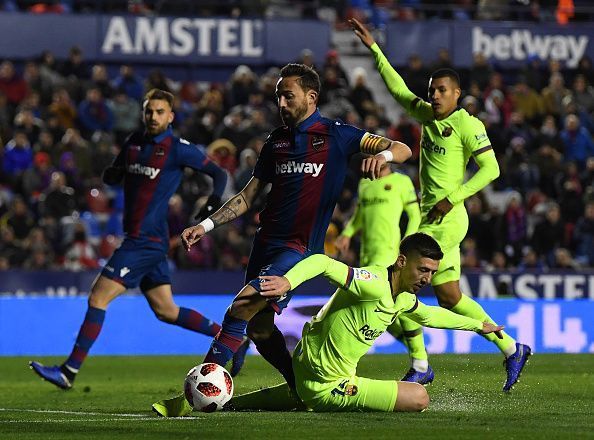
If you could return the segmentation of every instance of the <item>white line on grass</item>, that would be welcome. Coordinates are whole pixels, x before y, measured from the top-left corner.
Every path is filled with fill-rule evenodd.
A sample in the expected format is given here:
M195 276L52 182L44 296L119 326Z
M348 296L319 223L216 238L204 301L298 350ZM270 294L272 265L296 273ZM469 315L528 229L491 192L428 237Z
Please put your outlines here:
M115 413L86 412L80 411L49 410L24 409L10 408L0 408L0 411L13 412L25 412L40 413L61 414L65 414L87 416L103 416L126 417L134 418L139 417L146 417L146 414L137 414Z
M89 420L85 419L60 419L38 420L0 420L0 424L7 423L60 423L83 422L111 422L124 421L128 422L133 421L149 421L172 420L200 420L200 417L165 418L152 417L116 418L109 418L93 419Z

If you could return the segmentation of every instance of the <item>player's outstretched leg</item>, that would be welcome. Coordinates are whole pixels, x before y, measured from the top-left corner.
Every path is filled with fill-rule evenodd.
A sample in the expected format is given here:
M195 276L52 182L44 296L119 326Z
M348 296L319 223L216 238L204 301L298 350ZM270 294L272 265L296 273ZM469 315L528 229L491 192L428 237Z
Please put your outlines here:
M503 363L505 367L507 376L503 388L504 393L512 390L514 385L518 382L521 374L529 358L532 354L532 350L528 345L517 343L515 345L516 349L514 353L506 358Z

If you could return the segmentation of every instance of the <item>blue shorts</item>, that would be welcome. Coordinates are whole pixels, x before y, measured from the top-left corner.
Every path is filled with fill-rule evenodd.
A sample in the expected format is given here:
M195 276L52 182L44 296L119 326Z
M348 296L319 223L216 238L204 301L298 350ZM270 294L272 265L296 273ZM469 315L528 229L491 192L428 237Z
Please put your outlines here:
M282 276L287 272L296 264L310 255L309 251L304 254L286 247L261 245L254 240L254 244L246 271L245 284L249 284L260 292L260 281L259 276L266 275L273 275ZM269 305L279 316L284 308L286 308L292 296L293 291L289 291L286 295L276 300L269 300Z
M163 249L145 241L130 239L125 239L118 249L114 253L102 270L101 275L111 279L121 284L127 288L134 288L139 287L144 292L159 285L167 284L171 284L168 263L166 257L166 253Z

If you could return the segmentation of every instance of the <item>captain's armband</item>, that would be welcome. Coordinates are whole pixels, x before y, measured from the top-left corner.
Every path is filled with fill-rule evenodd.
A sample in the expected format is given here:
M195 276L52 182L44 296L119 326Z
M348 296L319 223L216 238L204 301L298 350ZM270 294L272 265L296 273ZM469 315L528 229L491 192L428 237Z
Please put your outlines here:
M382 136L381 136L366 132L362 138L360 144L360 149L362 153L369 154L375 154L388 148L389 148L392 142L391 140Z

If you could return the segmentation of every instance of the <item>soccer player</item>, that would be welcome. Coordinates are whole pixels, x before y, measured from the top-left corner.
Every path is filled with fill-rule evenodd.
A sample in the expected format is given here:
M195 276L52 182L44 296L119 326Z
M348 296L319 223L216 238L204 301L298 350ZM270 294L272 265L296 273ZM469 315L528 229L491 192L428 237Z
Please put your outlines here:
M418 230L421 216L416 192L412 181L407 175L392 171L387 163L381 169L379 178L373 181L366 179L361 179L358 190L359 198L355 212L336 241L337 248L343 254L348 250L352 236L359 232L361 241L360 252L360 266L367 266L374 265L387 268L397 258L401 236L399 223L402 213L406 212L408 220L405 237ZM422 332L417 323L402 315L388 327L388 332L398 339L402 340L409 349L412 369L418 368L427 363L427 355L423 345L420 352L415 351L417 337L423 337Z
M171 93L153 88L145 96L143 108L145 131L132 134L124 144L113 164L104 171L103 178L104 182L111 185L124 181L124 195L125 201L124 222L125 240L114 253L92 285L86 314L70 356L60 366L46 366L34 361L30 362L31 368L42 378L63 389L70 389L80 368L102 328L107 308L111 301L128 289L139 286L156 316L159 320L210 336L218 334L221 327L194 310L177 306L173 299L168 264L166 259L169 243L167 219L168 202L180 183L185 167L189 167L213 177L214 191L201 211L205 216L208 211L218 207L227 180L226 173L209 159L194 145L173 135L171 124L174 118L172 107L174 98Z
M312 320L304 326L301 340L296 346L293 358L297 394L307 409L323 412L346 411L422 411L429 406L429 397L424 387L417 383L370 379L356 376L357 365L361 357L368 351L375 341L399 315L404 314L424 326L475 331L484 334L501 331L503 327L453 313L440 307L426 306L413 294L429 282L437 269L443 254L437 242L427 234L415 233L402 240L400 253L391 265L353 268L322 254L313 255L298 263L283 276L261 276L261 295L268 298L279 298L309 279L322 275L337 286L337 290ZM234 409L290 409L299 407L299 401L292 396L286 384L240 396L231 400L230 407ZM185 403L181 416L191 412L190 405Z
M260 214L260 227L255 237L245 277L246 283L234 299L223 320L221 331L215 338L204 360L224 366L238 349L246 332L264 358L279 370L290 386L294 386L291 356L287 349L283 335L274 324L274 312L280 314L291 298L291 294L281 298L268 300L260 295L260 276L265 275L282 275L295 264L310 255L323 252L324 237L334 208L342 189L350 157L357 152L375 154L362 162L362 174L375 179L382 164L388 161L402 162L410 157L412 151L405 145L322 116L317 108L320 85L319 75L312 69L300 64L289 64L282 68L276 89L280 115L285 125L273 131L266 140L255 167L253 176L242 191L228 200L219 210L197 225L186 229L181 235L187 250L210 230L237 218L248 210L258 193L270 182L271 187L264 210Z
M483 124L456 104L461 93L459 76L453 69L439 69L432 74L429 82L427 102L416 96L408 89L402 78L389 63L367 28L354 18L349 21L355 33L373 54L378 70L390 92L407 113L422 123L422 132L420 164L421 204L422 215L419 231L427 233L436 239L444 253L439 269L431 283L440 305L456 313L484 321L493 322L483 308L469 296L463 294L460 289L460 244L467 232L468 218L463 201L482 189L499 175L499 168ZM501 340L490 334L485 336L490 341L495 343L505 356L506 379L503 388L508 392L517 381L531 353L531 347L518 343L506 333ZM434 374L427 361L423 338L421 332L411 347L416 353L425 352L425 362L420 362L418 367L409 371L403 379L427 384L433 380ZM464 182L465 169L471 155L480 168L468 181Z

